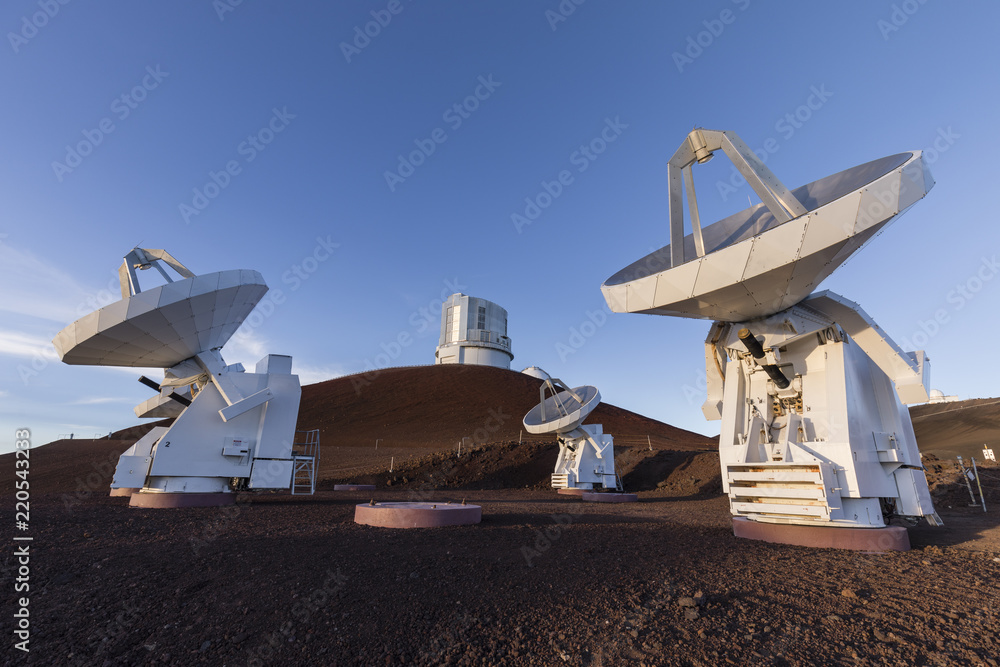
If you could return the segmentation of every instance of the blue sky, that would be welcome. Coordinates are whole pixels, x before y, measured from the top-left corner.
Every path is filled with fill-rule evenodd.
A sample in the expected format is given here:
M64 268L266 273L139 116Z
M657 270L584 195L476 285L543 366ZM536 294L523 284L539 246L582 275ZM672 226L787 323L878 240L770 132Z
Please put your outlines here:
M606 312L599 287L607 277L667 241L666 161L693 126L734 130L753 148L771 147L767 164L789 188L903 150L926 149L937 184L927 197L822 285L860 303L898 342L928 350L934 388L965 398L997 395L982 343L1000 328L996 257L1000 240L993 199L996 174L1000 5L988 2L918 2L768 3L752 0L675 3L552 0L536 2L281 2L95 3L14 0L0 9L0 71L8 101L1 106L4 158L0 163L0 446L9 450L15 428L32 428L36 445L68 432L87 437L136 423L131 407L151 395L132 370L64 366L48 344L61 327L118 296L116 268L132 246L167 249L197 274L240 267L259 270L272 288L266 311L222 351L228 361L250 364L267 352L293 355L305 383L379 366L433 363L441 299L456 290L495 301L508 309L516 370L536 364L571 384L596 384L608 402L699 432L719 432L701 416L702 346L709 322ZM732 166L721 158L695 172L703 221L715 220L757 201L748 186L727 187ZM558 193L528 226L511 220L547 189ZM603 134L607 141L599 154L580 151ZM553 186L564 169L573 180Z

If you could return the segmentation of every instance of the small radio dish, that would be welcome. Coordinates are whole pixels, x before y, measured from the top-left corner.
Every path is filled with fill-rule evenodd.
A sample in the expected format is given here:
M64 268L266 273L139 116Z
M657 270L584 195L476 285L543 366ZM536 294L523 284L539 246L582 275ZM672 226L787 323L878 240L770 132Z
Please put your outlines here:
M583 421L597 406L601 400L600 392L593 386L582 386L570 389L565 388L542 401L524 416L524 426L529 433L537 434L558 433L568 433L578 428ZM542 389L544 393L546 385L543 385Z
M184 278L175 282L156 264L168 283L145 291L139 289L134 269L148 267L153 257L128 257L123 265L122 299L87 315L64 328L52 341L63 363L75 365L170 368L201 353L221 348L234 334L268 289L261 274L253 270L230 270L196 276L175 260L162 259ZM144 253L170 255L160 250L144 250ZM141 249L134 249L130 255L135 255Z
M620 482L615 472L613 437L604 433L601 424L582 425L583 420L600 404L601 395L595 386L579 386L571 389L558 378L546 378L540 388L539 404L526 414L522 422L530 434L556 434L559 445L559 451L551 482L553 488L561 492L571 489L582 492L595 489L616 490L620 489ZM546 399L546 392L553 394Z
M823 280L897 216L923 197L934 184L919 152L905 152L869 162L788 191L734 133L696 129L667 164L671 190L670 243L616 273L601 286L605 297L614 312L631 312L740 322L777 313L804 300ZM723 149L763 202L701 229L690 166L700 154ZM692 233L684 235L684 214L681 194L682 178L686 181Z

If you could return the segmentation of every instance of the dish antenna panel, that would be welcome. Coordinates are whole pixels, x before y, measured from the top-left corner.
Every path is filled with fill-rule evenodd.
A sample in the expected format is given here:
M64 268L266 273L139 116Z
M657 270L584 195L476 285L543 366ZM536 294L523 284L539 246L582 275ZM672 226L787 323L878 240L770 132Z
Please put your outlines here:
M695 129L667 163L670 197L669 244L612 275L600 288L612 310L715 320L705 344L708 398L702 409L708 420L721 419L720 454L724 484L734 516L760 522L849 527L882 528L893 515L940 524L931 501L906 404L928 400L929 363L923 352L904 353L858 305L830 292L812 293L822 280L931 189L934 183L920 152L905 152L869 162L789 191L733 132ZM709 225L701 226L691 166L708 161L719 149L729 158L761 199L761 203ZM691 231L685 231L685 192Z
M599 391L593 386L582 386L571 389L560 380L549 378L546 373L540 389L539 403L526 414L523 420L524 428L531 434L557 434L559 446L559 453L552 479L552 487L558 489L574 489L589 490L597 488L616 490L620 487L614 468L613 436L604 434L601 425L582 425L583 420L597 407L601 400Z
M121 455L111 486L114 495L131 494L133 506L172 506L222 504L232 502L234 488L289 488L293 470L292 442L301 392L298 377L291 374L291 356L269 355L258 362L254 373L245 373L242 364L227 365L219 352L268 290L260 273L249 270L229 270L197 276L164 250L135 248L126 255L119 272L123 298L68 325L52 341L61 359L67 364L134 367L164 367L164 381L140 380L159 393L135 408L137 417L175 417L170 428L156 428ZM140 287L137 271L156 269L167 283L144 291ZM180 276L178 281L169 275L164 265Z

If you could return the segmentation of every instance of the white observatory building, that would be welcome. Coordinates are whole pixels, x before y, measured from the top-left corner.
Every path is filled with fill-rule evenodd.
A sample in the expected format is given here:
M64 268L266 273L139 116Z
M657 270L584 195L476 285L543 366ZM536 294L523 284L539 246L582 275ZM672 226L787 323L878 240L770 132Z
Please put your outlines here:
M435 364L462 364L483 365L509 369L514 356L511 351L511 341L507 334L507 311L493 302L459 293L455 293L442 303L442 321L439 342L435 352Z

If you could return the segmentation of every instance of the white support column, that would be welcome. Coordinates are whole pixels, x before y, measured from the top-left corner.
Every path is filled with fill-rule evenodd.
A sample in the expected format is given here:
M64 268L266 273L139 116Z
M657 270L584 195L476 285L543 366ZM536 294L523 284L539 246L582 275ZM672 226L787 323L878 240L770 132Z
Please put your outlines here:
M674 165L672 160L668 163L669 197L670 205L669 214L671 266L676 267L684 263L684 221L682 187L682 167Z

